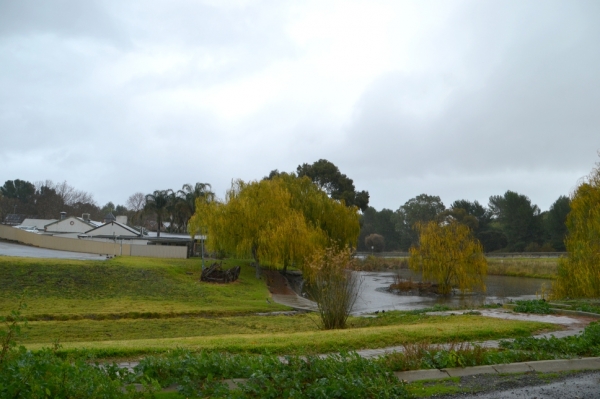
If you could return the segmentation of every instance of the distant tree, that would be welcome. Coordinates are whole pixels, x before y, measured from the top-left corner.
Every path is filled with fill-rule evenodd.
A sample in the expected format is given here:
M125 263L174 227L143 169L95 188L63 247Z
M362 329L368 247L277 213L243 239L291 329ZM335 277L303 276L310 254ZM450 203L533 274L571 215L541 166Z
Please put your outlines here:
M371 234L365 238L365 244L367 248L372 250L376 252L381 252L384 250L385 246L385 240L383 236L378 234Z
M173 191L169 189L165 190L156 190L151 194L147 194L145 199L146 203L144 209L145 212L149 212L153 213L156 217L157 229L157 237L160 237L160 231L163 225L163 221L168 214L168 208L171 202Z
M409 200L395 212L396 229L400 236L400 248L403 250L408 250L410 246L418 244L419 234L414 227L417 223L425 223L431 221L437 220L439 214L446 209L439 196L431 196L426 194L422 194Z
M279 172L279 170L277 169L273 169L269 174L269 175L264 177L263 180L270 180L276 177L278 177L284 172Z
M491 220L491 214L488 209L483 206L477 201L472 202L467 200L456 200L451 204L450 209L461 209L465 210L466 214L473 217L477 219L477 229L485 229Z
M437 218L439 222L444 222L448 223L455 222L462 224L470 228L474 232L478 230L479 226L479 221L475 216L468 214L466 210L462 208L450 208L440 213Z
M174 212L177 216L176 218L177 224L181 227L180 231L187 231L188 220L193 216L196 211L196 202L199 198L206 202L210 202L215 199L215 195L210 184L206 183L197 183L193 186L190 184L184 184L181 190L177 191L177 198L174 199L175 203Z
M67 211L66 205L61 197L53 187L43 185L36 190L35 199L35 214L38 218L47 219L57 218L61 211Z
M465 225L454 221L447 224L442 224L433 221L425 223L418 223L416 227L420 235L419 244L410 248L409 266L413 271L422 272L423 280L437 282L439 294L449 294L454 287L464 291L478 288L485 291L485 285L484 280L487 273L487 264L481 244L473 237L470 229Z
M599 161L585 181L579 185L572 196L570 206L571 210L567 217L568 234L566 240L566 247L569 257L560 259L558 269L558 276L553 287L553 296L559 298L600 298L600 165Z
M36 206L32 214L39 218L57 218L60 212L65 212L71 215L80 215L83 213L89 213L92 219L102 219L103 215L93 199L92 194L76 189L65 181L59 183L55 183L50 179L43 181L39 181L35 183L36 190L35 199Z
M457 221L467 225L471 228L475 237L479 240L483 247L485 252L489 252L499 250L506 247L507 243L506 236L499 227L495 226L492 222L492 216L491 212L477 201L472 202L465 199L454 201L448 210L441 214L442 218L447 214Z
M125 216L128 214L128 210L125 206L121 205L117 205L114 210L114 215L120 215Z
M338 200L343 200L347 206L356 206L362 211L367 210L369 199L369 193L366 191L357 192L354 185L353 180L340 172L339 168L332 163L324 159L321 159L310 165L305 163L297 167L297 173L298 177L308 176L312 182L316 184L332 198ZM271 174L280 172L274 169Z
M370 250L365 244L365 238L371 234L379 234L383 236L386 250L391 251L399 250L400 240L399 235L396 229L396 225L394 213L392 210L383 208L380 212L372 207L368 207L361 216L361 229L359 239L359 244L358 249L362 251Z
M533 205L528 197L508 190L503 196L491 196L489 202L489 207L492 215L507 238L507 250L516 252L523 251L529 243L542 241L542 226L541 222L540 211L537 205Z
M126 204L126 206L129 212L128 214L131 219L131 223L141 226L144 226L143 215L143 211L146 203L145 194L137 192L128 197Z
M104 216L115 211L116 207L112 201L109 201L108 203L104 205L101 209L101 211L103 215Z
M45 185L56 190L56 192L62 199L65 204L71 206L77 203L88 204L95 204L92 194L88 193L84 191L78 190L71 186L65 181L58 183L54 184L51 180L47 180Z
M566 219L571 209L570 200L567 196L560 196L551 206L549 210L545 215L544 222L544 227L548 243L551 247L558 251L566 251L565 242L567 232Z
M135 212L139 212L143 210L145 205L146 200L145 199L146 196L142 193L140 192L136 192L129 197L126 203L128 210Z
M35 193L35 187L32 183L18 179L14 180L7 180L4 185L0 187L0 191L5 198L13 198L18 200L22 203L27 203L31 201Z

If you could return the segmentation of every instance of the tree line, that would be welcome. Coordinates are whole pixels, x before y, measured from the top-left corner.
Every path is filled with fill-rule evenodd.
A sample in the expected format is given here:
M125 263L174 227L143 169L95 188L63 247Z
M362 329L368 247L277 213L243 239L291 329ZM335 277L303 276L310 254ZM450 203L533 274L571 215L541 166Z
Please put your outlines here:
M386 208L379 211L369 205L369 192L357 190L352 179L342 173L336 165L322 158L311 164L304 163L298 166L295 172L287 173L274 170L262 179L269 180L286 175L293 175L299 178L306 177L330 198L361 210L360 233L357 244L358 249L364 251L406 251L418 242L418 234L414 225L431 221L457 221L468 226L487 252L498 251L524 252L535 251L565 251L566 217L570 210L570 199L566 196L560 196L547 211L543 212L526 196L512 191L490 197L487 207L476 201L456 200L447 208L438 196L422 194L409 200L394 211ZM44 219L56 219L63 210L70 215L89 213L93 220L102 220L107 213L127 216L131 225L152 230L187 234L189 220L196 211L196 201L199 197L214 201L215 196L209 183L184 184L180 190L160 189L148 194L138 192L131 195L125 205L115 205L112 201L100 207L90 194L76 189L65 182L55 183L49 180L33 183L18 179L6 181L0 188L0 216L2 220L11 212Z
M472 231L474 236L481 242L485 252L502 251L514 252L565 251L564 241L567 231L565 222L570 209L570 199L566 196L560 196L552 205L548 211L542 212L527 196L508 190L504 195L491 196L487 207L482 206L478 201L456 200L447 208L438 196L422 194L410 199L395 211L388 209L377 210L369 206L363 213L361 220L361 231L357 249L365 251L408 251L410 247L418 244L419 235L415 224L433 221L443 222L456 221L468 226Z

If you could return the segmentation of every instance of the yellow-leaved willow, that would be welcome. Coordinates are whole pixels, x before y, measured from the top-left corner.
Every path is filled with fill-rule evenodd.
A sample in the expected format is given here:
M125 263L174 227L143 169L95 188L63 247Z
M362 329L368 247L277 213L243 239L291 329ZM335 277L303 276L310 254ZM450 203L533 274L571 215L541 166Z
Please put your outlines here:
M571 197L571 208L566 221L568 232L565 244L568 253L568 257L560 259L558 269L558 277L553 285L552 296L556 298L600 298L600 163L597 164L590 174L577 188Z
M419 244L410 248L409 266L412 270L422 272L423 281L431 281L438 284L438 293L443 294L449 294L454 287L464 292L478 288L485 292L484 280L487 273L487 263L480 242L472 236L471 230L466 225L456 222L441 224L432 221L428 223L419 223L415 226L419 233Z
M222 252L241 258L252 258L258 263L278 268L293 266L302 269L305 258L317 250L332 246L343 248L347 246L356 247L360 228L358 207L348 207L342 202L329 198L326 193L313 183L307 177L299 178L293 175L282 174L276 177L259 181L244 182L240 180L234 181L227 193L224 201L205 202L199 199L196 212L189 223L191 231L205 231L207 235L206 245L209 250Z

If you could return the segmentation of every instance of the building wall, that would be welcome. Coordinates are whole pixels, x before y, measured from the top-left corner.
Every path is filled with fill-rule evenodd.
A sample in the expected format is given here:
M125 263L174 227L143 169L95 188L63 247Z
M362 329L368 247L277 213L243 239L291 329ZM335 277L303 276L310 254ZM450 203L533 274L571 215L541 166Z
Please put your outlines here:
M159 258L187 258L187 247L169 246L159 246L139 245L116 242L103 242L84 239L75 239L31 233L5 225L0 225L0 238L44 248L67 251L109 255L154 257Z

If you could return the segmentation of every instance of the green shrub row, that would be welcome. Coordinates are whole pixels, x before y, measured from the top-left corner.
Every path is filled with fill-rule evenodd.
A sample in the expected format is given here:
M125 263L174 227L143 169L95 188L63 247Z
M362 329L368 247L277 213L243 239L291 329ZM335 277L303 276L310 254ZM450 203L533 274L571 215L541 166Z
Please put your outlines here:
M512 341L500 341L501 348L513 350L539 352L550 354L558 358L564 357L583 356L600 356L600 324L597 322L593 322L586 327L582 334L560 338L552 336L545 338L531 338L533 337L518 338Z
M165 356L144 358L136 368L137 372L155 380L163 387L176 384L184 397L271 398L405 398L409 396L403 384L380 362L361 358L360 355L344 353L321 358L316 356L279 358L274 356L227 355L215 353L192 353L186 350L176 350ZM229 391L223 379L244 378L244 383L239 385L239 390Z

